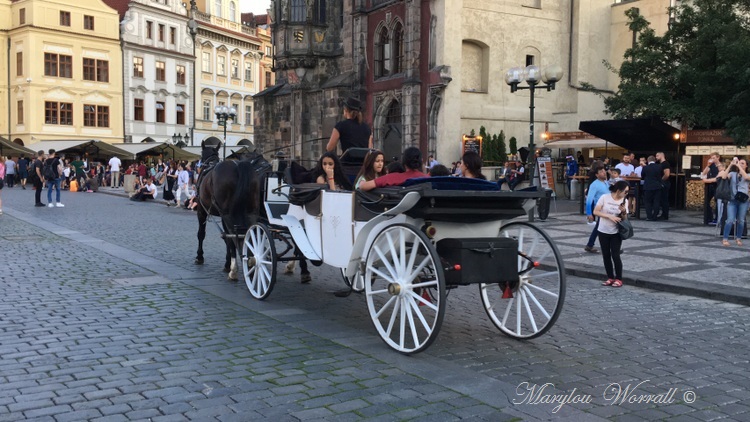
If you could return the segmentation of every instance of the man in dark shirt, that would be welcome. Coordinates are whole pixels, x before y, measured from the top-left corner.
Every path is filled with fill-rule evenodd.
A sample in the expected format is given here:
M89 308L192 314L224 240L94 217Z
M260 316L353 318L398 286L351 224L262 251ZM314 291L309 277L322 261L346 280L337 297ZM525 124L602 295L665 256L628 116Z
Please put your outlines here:
M362 148L373 148L373 141L370 127L363 121L362 108L361 102L357 98L349 97L344 103L344 110L343 112L345 119L336 124L326 147L326 151L334 151L339 143L341 143L342 154L349 148L355 147Z
M708 164L701 173L703 177L703 181L706 185L704 199L704 225L715 225L717 221L717 210L711 207L711 200L715 197L716 189L716 181L719 171L717 165L720 161L720 154L717 152L713 152L708 159Z
M661 203L662 175L662 169L660 165L656 163L656 158L653 156L649 156L647 160L648 165L643 168L641 176L643 180L644 200L646 211L647 221L655 221Z
M656 218L663 220L668 220L669 216L669 196L671 184L670 181L670 175L671 173L669 161L666 161L665 156L663 152L658 152L655 157L662 170L661 210L662 210L661 215Z
M43 168L43 162L45 159L45 155L43 150L39 150L37 153L37 158L33 162L31 168L31 178L35 191L35 207L43 207L46 205L41 202L41 196L43 185L44 176L42 172Z

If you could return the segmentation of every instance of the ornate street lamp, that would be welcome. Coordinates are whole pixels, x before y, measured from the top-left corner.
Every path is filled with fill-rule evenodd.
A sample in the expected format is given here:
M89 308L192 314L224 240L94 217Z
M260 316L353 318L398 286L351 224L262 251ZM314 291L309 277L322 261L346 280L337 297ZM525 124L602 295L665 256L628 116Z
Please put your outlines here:
M215 114L218 120L218 125L223 127L223 158L226 159L226 146L227 142L226 137L227 125L228 119L234 121L236 117L237 112L234 107L229 108L224 105L215 107Z
M181 142L183 138L181 134L179 134L175 133L172 137L173 144L175 144L175 145Z
M511 93L521 90L530 90L530 121L529 128L530 132L529 147L530 164L529 169L531 184L534 185L535 158L531 154L535 154L534 135L534 96L536 88L543 88L550 91L555 89L555 84L561 79L563 72L561 67L557 65L550 66L544 69L543 74L538 66L531 65L524 68L518 67L514 67L508 70L505 75L505 82L511 87ZM518 86L525 80L528 86Z

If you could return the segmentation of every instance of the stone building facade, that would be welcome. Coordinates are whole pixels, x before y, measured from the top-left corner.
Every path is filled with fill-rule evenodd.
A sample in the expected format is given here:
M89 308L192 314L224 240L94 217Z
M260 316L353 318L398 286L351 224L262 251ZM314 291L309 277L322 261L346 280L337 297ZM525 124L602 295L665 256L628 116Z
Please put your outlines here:
M490 134L504 131L507 137L516 136L520 148L529 140L529 91L511 93L503 78L507 68L532 64L544 67L556 64L565 72L555 91L537 90L535 98L536 144L541 144L542 127L554 131L576 131L580 121L606 119L601 96L615 91L619 80L602 64L605 60L617 66L633 39L625 24L624 10L636 6L661 34L666 28L669 7L675 0L640 0L632 1L592 0L541 1L409 0L273 0L272 25L274 32L274 69L277 74L277 84L255 96L256 140L268 151L286 147L295 158L314 159L320 154L335 122L341 118L340 100L353 94L366 104L365 117L374 129L375 146L384 150L390 156L412 144L448 163L460 157L462 135L485 126ZM582 90L582 81L597 87L599 92Z
M193 112L193 69L194 65L193 44L187 25L187 8L180 2L157 2L149 0L104 0L121 14L120 30L124 66L123 71L124 78L123 86L125 142L155 141L160 142L172 141L174 135L179 135L180 139L189 138Z

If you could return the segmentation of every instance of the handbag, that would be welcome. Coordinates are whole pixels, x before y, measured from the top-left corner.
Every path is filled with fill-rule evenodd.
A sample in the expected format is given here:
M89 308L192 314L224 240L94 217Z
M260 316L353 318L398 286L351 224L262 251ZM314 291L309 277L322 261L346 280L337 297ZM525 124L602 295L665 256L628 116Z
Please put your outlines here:
M618 224L618 231L621 239L625 240L633 237L634 233L633 227L629 219L622 219Z
M734 199L739 202L742 203L747 202L750 197L746 194L738 191L735 195Z
M715 183L717 184L716 189L715 198L719 200L729 201L733 198L732 191L731 183L729 178L725 179L721 178Z

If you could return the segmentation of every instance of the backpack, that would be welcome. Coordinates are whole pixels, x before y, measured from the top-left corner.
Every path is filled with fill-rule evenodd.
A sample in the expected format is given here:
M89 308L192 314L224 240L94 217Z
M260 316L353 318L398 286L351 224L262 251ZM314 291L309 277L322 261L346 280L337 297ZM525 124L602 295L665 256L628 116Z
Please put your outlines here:
M42 174L46 180L54 180L58 177L57 172L57 166L53 163L57 160L53 159L47 159L44 163L42 171Z

